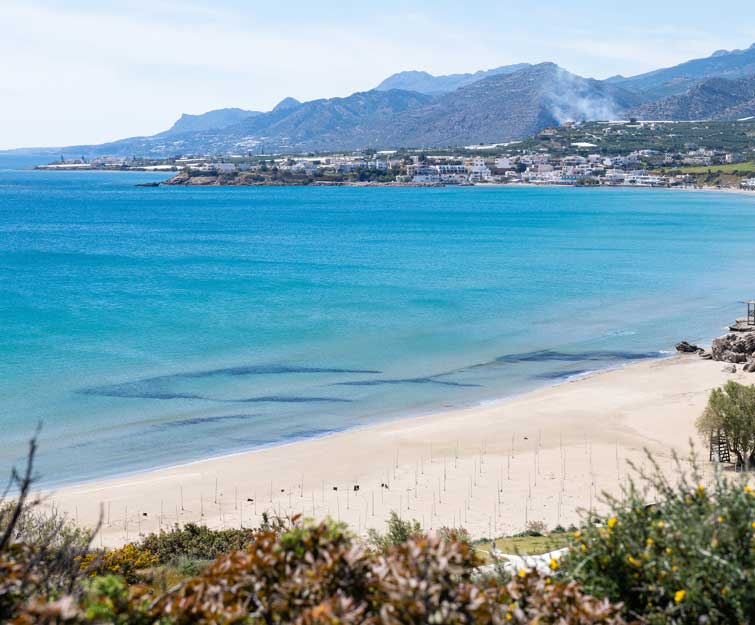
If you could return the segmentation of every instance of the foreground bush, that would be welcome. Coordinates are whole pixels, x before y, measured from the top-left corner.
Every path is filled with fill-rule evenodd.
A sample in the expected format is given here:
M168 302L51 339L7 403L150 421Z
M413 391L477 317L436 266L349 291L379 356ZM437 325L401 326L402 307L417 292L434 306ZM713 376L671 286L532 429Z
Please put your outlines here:
M619 606L584 595L575 582L565 583L523 572L506 585L491 580L476 584L471 577L479 562L471 545L429 537L413 538L380 554L353 540L343 527L332 522L298 527L280 536L272 531L258 533L247 548L218 558L205 572L155 599L141 586L128 587L118 578L98 578L77 606L64 602L27 604L13 622L17 625L36 623L92 624L97 622L141 624L146 623L207 625L221 623L327 625L356 625L467 624L532 623L570 625L623 624Z
M719 474L712 486L705 487L696 469L688 479L681 470L678 483L670 484L655 464L653 471L642 479L643 489L631 482L622 500L608 499L612 511L602 527L588 526L575 533L569 553L561 564L561 574L581 583L583 591L625 604L625 615L651 623L705 623L710 624L755 623L755 491L741 480L726 480ZM648 505L647 495L655 491L657 504Z
M74 593L78 587L82 576L80 561L89 551L92 533L78 529L65 517L54 510L48 513L40 513L34 508L35 501L30 501L34 458L36 451L36 439L32 439L26 467L24 473L12 472L10 486L18 491L17 499L8 502L0 496L0 624L13 616L19 605L37 596L46 597Z

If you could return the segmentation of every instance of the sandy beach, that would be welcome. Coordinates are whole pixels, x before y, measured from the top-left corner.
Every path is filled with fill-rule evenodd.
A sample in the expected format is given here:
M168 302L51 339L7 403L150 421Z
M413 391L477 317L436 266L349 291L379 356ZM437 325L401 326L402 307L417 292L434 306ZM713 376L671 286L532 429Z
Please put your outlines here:
M55 505L83 525L94 526L102 513L102 528L97 542L104 545L119 545L176 523L200 522L215 528L258 525L263 512L319 518L328 516L344 521L360 534L370 527L381 528L392 509L405 518L417 518L426 529L448 526L465 526L475 538L521 531L530 520L544 521L550 528L578 521L578 508L596 507L600 491L617 492L628 476L627 459L642 465L645 447L667 469L671 470L671 451L688 454L690 438L695 440L701 457L707 454L694 430L694 421L704 408L710 390L730 379L753 382L750 373L722 373L723 364L690 356L678 356L645 362L577 379L512 398L465 409L390 422L310 440L45 492L46 505Z

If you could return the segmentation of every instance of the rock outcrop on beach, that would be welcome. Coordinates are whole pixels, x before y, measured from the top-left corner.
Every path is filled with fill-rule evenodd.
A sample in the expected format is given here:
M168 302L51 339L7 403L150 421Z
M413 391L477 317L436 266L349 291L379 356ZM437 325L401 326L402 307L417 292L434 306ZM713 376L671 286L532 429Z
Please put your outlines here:
M755 331L746 333L731 333L713 340L711 347L711 352L714 360L732 363L744 363L755 356Z
M686 341L682 341L676 345L676 351L682 353L697 353L702 350L697 345L691 344Z
M735 323L729 326L730 332L712 341L710 353L686 341L682 341L676 345L676 350L681 353L697 353L704 359L734 364L742 364L742 370L748 372L755 372L755 325L750 325L746 319L737 319ZM724 370L730 370L730 367Z

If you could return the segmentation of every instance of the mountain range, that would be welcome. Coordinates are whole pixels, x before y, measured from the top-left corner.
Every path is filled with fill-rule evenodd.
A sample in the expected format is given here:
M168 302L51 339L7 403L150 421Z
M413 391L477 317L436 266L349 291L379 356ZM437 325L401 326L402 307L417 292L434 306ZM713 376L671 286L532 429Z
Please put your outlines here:
M755 115L755 44L746 50L718 51L708 57L632 77L616 76L603 81L577 76L552 63L510 65L473 73L438 76L414 70L392 75L371 90L342 97L301 102L289 96L268 113L228 107L198 115L182 115L170 129L152 136L131 138L100 145L75 146L57 151L72 155L167 156L180 154L279 153L408 147L438 147L509 142L530 136L545 128L571 121L627 118L683 120L696 119L737 119Z
M437 95L450 92L491 76L514 73L529 66L526 62L496 68L489 70L483 70L472 73L456 74L436 76L423 71L406 71L394 74L380 83L375 89L379 91L385 91L396 89L414 91L428 95Z

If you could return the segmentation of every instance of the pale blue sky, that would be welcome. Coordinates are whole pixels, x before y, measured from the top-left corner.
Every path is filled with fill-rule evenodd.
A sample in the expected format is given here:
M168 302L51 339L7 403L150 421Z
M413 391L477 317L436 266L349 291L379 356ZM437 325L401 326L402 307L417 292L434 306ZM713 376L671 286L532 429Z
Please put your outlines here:
M405 2L384 1L350 3L330 1L185 0L0 0L0 148L98 142L164 130L183 112L198 113L214 108L235 106L266 111L286 95L304 100L343 95L371 88L389 74L406 69L421 69L436 73L466 72L517 62L554 61L574 73L601 78L618 73L629 75L709 54L715 50L748 47L755 39L755 15L751 0L729 0L718 9L708 0L639 0L617 3L593 0L487 1L467 2L441 0Z

